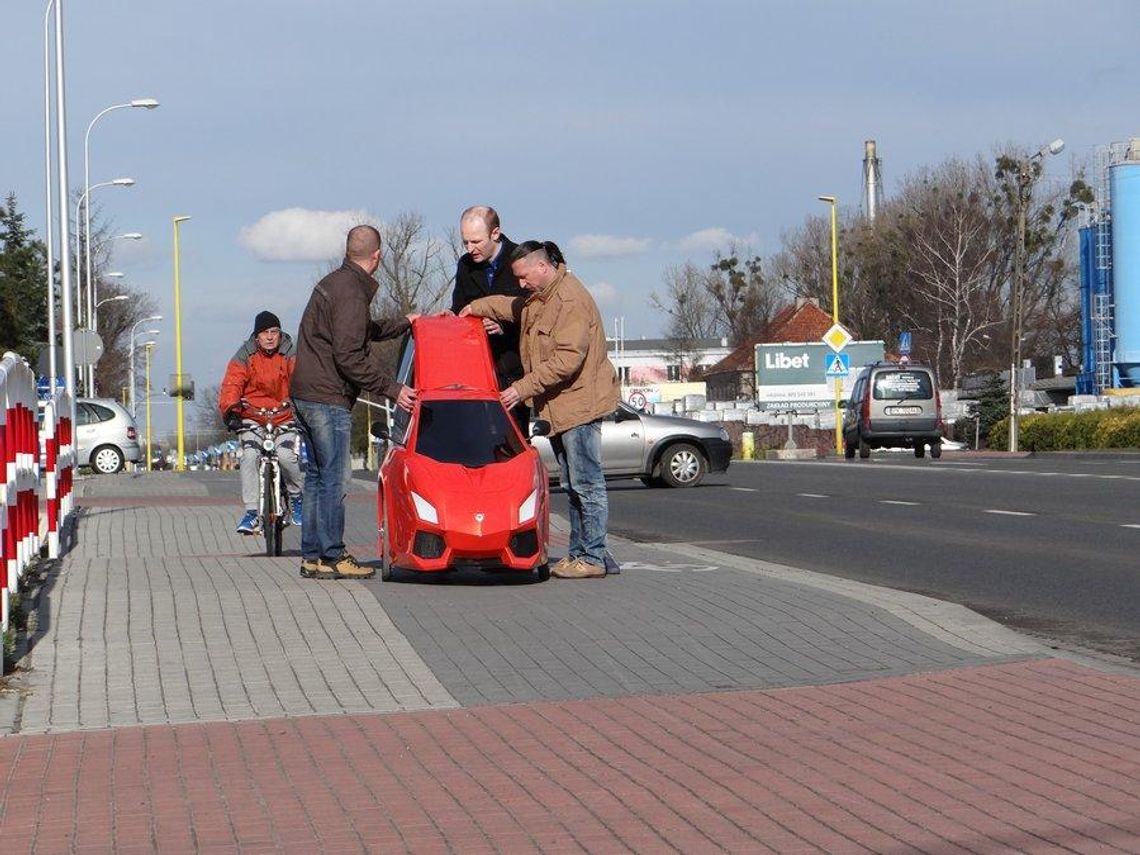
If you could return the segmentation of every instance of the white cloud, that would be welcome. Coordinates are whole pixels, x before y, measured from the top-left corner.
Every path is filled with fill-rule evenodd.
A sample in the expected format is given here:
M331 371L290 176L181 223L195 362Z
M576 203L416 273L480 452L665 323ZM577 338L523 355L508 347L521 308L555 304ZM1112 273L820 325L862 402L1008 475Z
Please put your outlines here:
M343 255L346 232L353 226L364 223L378 225L378 220L363 210L323 211L300 208L289 208L267 213L252 225L243 227L238 236L239 243L263 261L303 261L318 262L338 258Z
M586 286L598 305L602 306L616 304L618 300L618 293L616 287L607 282L601 281Z
M678 249L685 252L710 251L726 248L730 244L742 240L723 227L712 227L693 232L680 240L677 245Z
M646 238L623 237L608 235L586 234L573 237L570 242L571 252L576 256L589 259L612 258L620 258L634 256L645 253L650 248L651 240Z

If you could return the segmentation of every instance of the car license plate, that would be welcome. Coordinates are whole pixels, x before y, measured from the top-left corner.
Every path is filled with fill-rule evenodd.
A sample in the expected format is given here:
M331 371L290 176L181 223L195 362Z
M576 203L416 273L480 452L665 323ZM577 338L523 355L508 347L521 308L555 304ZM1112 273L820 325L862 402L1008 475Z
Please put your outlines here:
M888 409L889 415L916 415L921 413L921 407L917 406L897 406Z

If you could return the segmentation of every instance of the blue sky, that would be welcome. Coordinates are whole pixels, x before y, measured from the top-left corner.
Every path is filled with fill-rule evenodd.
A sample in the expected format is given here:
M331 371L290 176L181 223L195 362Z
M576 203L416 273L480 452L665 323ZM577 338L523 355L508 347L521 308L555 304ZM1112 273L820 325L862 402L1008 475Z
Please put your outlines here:
M166 318L154 368L159 378L173 371L171 224L175 213L194 216L182 229L184 362L201 387L216 383L258 310L271 307L294 330L315 278L339 253L340 212L365 212L381 221L413 209L440 237L469 203L495 204L512 239L553 238L596 296L604 317L624 316L627 336L658 336L665 320L647 304L665 269L688 260L703 264L733 235L763 254L777 249L781 233L824 211L818 194L837 194L843 204L858 204L863 139L877 139L887 192L908 172L951 156L971 157L1008 141L1029 148L1063 136L1069 148L1048 166L1058 180L1090 160L1096 146L1140 134L1140 55L1135 48L1140 6L1131 0L1115 2L745 2L741 0L595 0L381 3L364 0L208 0L179 4L134 0L105 4L65 0L71 184L82 185L82 132L99 109L134 98L157 97L159 110L120 110L101 119L91 137L92 182L129 174L137 186L96 191L95 201L117 230L144 232L141 243L118 242L112 266L154 296ZM44 3L13 0L0 9L6 72L0 80L0 192L14 191L37 232L43 228L42 31ZM170 406L157 408L160 427L173 422Z

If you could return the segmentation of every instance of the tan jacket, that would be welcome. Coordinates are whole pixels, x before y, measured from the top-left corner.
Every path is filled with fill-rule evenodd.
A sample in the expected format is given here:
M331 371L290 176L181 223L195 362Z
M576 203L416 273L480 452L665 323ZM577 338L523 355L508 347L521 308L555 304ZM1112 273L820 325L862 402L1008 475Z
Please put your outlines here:
M522 297L492 296L477 299L470 304L472 313L502 321L514 321L520 325L520 353L525 375L511 385L524 401L531 401L537 417L548 421L554 435L613 413L619 402L619 387L616 372L608 357L603 323L595 302L581 282L560 264L556 278L547 288Z

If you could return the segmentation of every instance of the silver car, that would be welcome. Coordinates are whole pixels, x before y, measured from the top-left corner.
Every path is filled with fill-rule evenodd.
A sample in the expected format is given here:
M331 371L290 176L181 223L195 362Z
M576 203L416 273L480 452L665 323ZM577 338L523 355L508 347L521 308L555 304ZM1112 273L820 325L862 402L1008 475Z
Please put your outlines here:
M732 445L727 432L722 426L681 417L646 414L620 402L618 409L602 422L603 471L607 479L638 478L650 486L691 487L698 485L707 473L727 471L732 452ZM532 439L553 479L559 478L559 468L548 438L535 435Z
M89 467L99 474L113 474L123 470L126 461L138 462L140 458L140 449L136 424L126 409L114 399L78 399L76 403L77 413L76 446L78 467Z
M935 376L929 367L913 363L879 361L859 369L850 397L845 403L842 426L845 458L851 459L858 453L861 459L869 458L872 448L897 447L912 448L916 457L924 457L927 446L933 459L941 458L942 448L942 419L940 399Z

